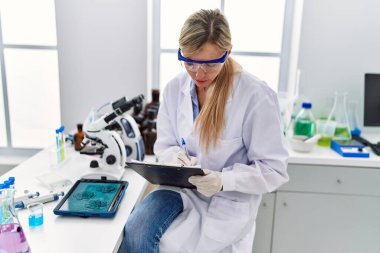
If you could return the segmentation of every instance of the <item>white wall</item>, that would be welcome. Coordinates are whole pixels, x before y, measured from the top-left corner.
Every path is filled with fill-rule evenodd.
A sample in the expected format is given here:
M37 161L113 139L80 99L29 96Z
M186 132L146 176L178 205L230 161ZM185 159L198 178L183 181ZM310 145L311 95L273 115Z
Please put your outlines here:
M302 71L300 83L300 92L304 94L315 103L315 113L318 114L324 110L319 103L326 101L326 96L332 96L335 91L348 91L348 98L352 100L359 100L359 110L361 121L363 120L364 72L380 73L380 1L376 0L347 1L345 0L319 0L317 1L304 1L304 8L299 57L299 67Z
M76 124L83 121L92 107L98 107L109 101L115 100L123 96L132 97L142 93L146 95L147 89L147 0L56 0L56 10L59 64L62 123L69 129L74 129Z
M56 0L59 64L61 88L61 107L62 121L69 129L74 127L76 123L81 122L92 106L99 106L108 101L117 99L123 95L132 96L142 93L146 94L147 78L147 0L90 0L70 0L60 1ZM299 67L302 71L300 83L300 91L313 101L316 115L320 114L324 109L321 103L325 102L327 96L332 96L333 92L347 90L349 100L359 100L359 112L362 120L364 73L369 72L380 73L380 14L380 1L374 0L351 1L339 0L304 1L304 7L299 56Z

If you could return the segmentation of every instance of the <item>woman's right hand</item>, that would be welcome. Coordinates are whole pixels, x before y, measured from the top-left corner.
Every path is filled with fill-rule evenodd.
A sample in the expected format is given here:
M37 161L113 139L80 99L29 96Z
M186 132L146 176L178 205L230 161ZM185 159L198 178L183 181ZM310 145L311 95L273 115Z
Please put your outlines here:
M170 160L170 163L183 165L186 166L194 166L198 164L198 158L193 156L187 155L185 151L181 149L173 155L173 158L171 162Z

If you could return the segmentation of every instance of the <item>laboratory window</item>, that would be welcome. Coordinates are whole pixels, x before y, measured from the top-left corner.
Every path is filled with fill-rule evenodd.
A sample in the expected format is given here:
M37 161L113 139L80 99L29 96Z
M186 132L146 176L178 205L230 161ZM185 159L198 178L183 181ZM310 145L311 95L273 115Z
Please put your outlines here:
M55 128L60 125L59 81L56 26L55 9L54 0L1 0L0 27L0 131L0 149L15 152L21 151L36 150L47 146L54 140Z
M251 73L266 81L270 87L276 91L284 91L288 89L286 81L280 81L288 79L289 71L288 65L289 59L289 41L292 30L292 22L288 22L294 14L295 0L270 0L266 1L254 0L242 0L238 1L228 0L212 0L208 1L200 0L187 1L183 0L152 0L150 4L149 22L152 39L150 60L151 64L150 82L153 87L163 89L170 79L180 72L185 71L177 59L178 41L180 30L187 17L200 9L212 9L219 8L226 16L230 25L233 46L232 57Z

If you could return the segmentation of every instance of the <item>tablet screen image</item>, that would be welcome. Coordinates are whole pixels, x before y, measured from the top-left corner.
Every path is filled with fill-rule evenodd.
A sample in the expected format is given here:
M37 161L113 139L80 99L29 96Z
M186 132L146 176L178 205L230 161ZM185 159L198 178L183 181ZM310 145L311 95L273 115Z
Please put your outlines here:
M116 211L124 193L128 183L124 181L112 181L90 180L85 180L83 179L76 182L76 183L70 190L63 200L57 206L54 211L55 214L63 215L86 216L113 216Z

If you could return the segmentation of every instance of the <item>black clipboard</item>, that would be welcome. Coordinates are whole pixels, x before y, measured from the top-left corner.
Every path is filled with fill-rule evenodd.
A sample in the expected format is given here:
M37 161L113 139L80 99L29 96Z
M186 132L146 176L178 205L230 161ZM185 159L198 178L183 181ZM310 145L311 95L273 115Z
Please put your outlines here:
M153 184L173 186L185 188L190 188L195 189L196 187L192 184L188 182L188 178L192 176L199 175L205 175L202 169L197 167L186 167L184 166L180 167L168 165L156 164L152 163L132 162L126 162L127 168L130 168L142 176L148 181Z

